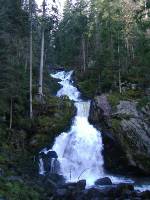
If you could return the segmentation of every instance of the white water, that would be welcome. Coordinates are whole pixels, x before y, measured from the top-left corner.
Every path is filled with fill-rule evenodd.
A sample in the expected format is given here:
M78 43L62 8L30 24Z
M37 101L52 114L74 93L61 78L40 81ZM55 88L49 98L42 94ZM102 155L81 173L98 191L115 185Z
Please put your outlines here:
M88 119L90 105L90 101L82 101L80 98L80 94L78 90L72 85L71 80L72 71L67 73L64 72L60 72L56 74L52 75L52 77L61 79L61 82L62 88L58 91L57 96L68 95L69 99L73 100L75 105L77 109L77 113L74 120L71 128L69 132L65 133L65 132L58 136L52 149L57 152L59 160L61 164L61 172L65 177L67 181L76 181L79 179L87 179L87 184L92 185L97 178L104 176L103 167L102 148L103 148L101 135L99 131L96 130L93 126L89 124Z
M52 150L57 152L60 164L61 170L61 174L65 177L67 181L77 181L81 179L86 179L88 187L89 186L93 185L95 181L99 178L106 177L104 176L110 177L113 183L122 183L120 182L134 183L133 180L125 177L115 176L110 175L105 173L103 167L103 162L104 164L102 153L103 147L101 133L88 122L88 118L90 105L90 101L83 101L80 97L80 92L72 84L71 78L73 71L67 72L62 71L55 74L51 74L51 77L62 80L58 83L63 87L57 92L57 96L60 97L65 95L69 97L69 99L74 101L74 105L75 105L77 109L77 113L74 119L71 127L68 132L64 132L56 138L54 145ZM147 180L145 184L138 184L135 188L143 191L150 188L150 183L149 185ZM44 172L42 161L40 159L40 173L43 174ZM44 149L43 152L47 153L49 150Z

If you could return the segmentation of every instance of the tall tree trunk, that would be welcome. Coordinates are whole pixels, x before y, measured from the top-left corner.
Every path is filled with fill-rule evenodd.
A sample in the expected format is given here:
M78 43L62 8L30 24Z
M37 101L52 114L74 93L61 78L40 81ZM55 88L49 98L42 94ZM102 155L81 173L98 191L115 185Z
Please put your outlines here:
M45 30L44 25L45 11L45 0L43 2L43 20L42 29L42 33L41 48L41 54L40 67L39 82L39 89L38 91L40 98L43 96L43 73L44 59L44 42Z
M11 96L10 103L10 120L9 127L11 130L12 126L12 112L13 108L12 110L13 105L13 101Z
M82 49L83 63L83 70L85 73L86 67L86 59L85 46L85 39L83 35L82 40Z
M148 15L147 4L147 0L145 0L144 5L145 3L145 19L147 20L148 19Z
M95 24L96 26L95 41L96 39L95 43L96 49L95 47L96 52L96 56L98 51L98 53L101 53L102 49L101 34L101 26L98 18L98 14L96 14Z
M119 37L119 32L118 35L118 64L120 68L120 50Z
M122 93L122 88L121 77L121 73L119 69L119 92Z
M32 101L32 0L29 1L30 13L30 118L31 120L33 116Z

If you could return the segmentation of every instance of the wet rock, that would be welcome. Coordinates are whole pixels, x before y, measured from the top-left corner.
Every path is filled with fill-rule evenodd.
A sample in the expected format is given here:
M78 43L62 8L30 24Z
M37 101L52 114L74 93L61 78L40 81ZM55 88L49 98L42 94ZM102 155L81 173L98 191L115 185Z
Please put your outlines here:
M51 158L58 158L58 156L56 152L54 151L49 151L47 154L48 157Z
M125 196L128 192L129 195L129 192L134 191L134 186L132 184L120 183L122 184L118 184L115 191L117 196L119 197L123 195Z
M150 199L150 191L145 191L141 193L141 197L144 199Z
M97 96L91 101L90 112L89 117L89 121L95 123L93 124L97 123L105 117L106 117L110 116L111 112L111 106L110 106L108 101L106 95L99 95L101 96Z
M104 196L101 191L100 189L96 188L91 188L88 190L84 191L84 195L85 199L90 199L97 198L100 197L98 198L103 197L104 197Z
M54 182L56 183L54 184L60 185L65 184L65 179L62 175L51 173L50 173L48 177L50 178L48 179L50 179Z
M104 147L104 160L105 168L111 171L115 172L122 172L126 171L134 174L140 174L138 173L149 175L150 173L149 168L150 170L150 123L148 119L148 108L146 107L140 110L137 106L137 103L133 101L118 101L116 107L111 108L107 99L107 95L101 95L95 97L91 104L89 120L101 130L103 139Z
M52 175L52 173L56 174L59 173L60 167L59 161L57 160L58 156L56 152L54 151L50 151L46 153L42 152L40 152L39 157L39 159L42 159L44 167L45 174L47 174L47 175L51 173Z
M78 184L82 182L83 185L83 182L85 187L85 180L84 182L83 180L76 183L68 183L64 184L60 187L57 187L53 193L53 199L56 200L60 199L69 200L112 200L116 199L114 200L135 199L139 200L146 199L146 200L150 199L150 193L149 191L143 192L140 193L134 190L134 186L131 184L124 183L118 184L105 185L101 186L97 186L87 189L84 188L84 187L79 190L78 185Z
M52 188L50 189L55 191L57 187L57 185L52 179L48 178L47 179L46 177L45 182L43 182L46 188Z
M99 179L95 181L95 185L112 185L112 182L110 178L109 177L106 177Z
M84 190L86 186L86 180L81 180L77 182L77 186L76 186L78 190Z

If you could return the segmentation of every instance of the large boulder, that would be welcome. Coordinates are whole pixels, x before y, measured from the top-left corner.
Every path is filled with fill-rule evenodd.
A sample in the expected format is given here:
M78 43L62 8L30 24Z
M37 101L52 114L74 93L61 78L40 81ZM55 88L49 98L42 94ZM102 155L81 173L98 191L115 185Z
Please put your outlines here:
M44 170L47 175L50 174L55 174L59 173L60 167L60 165L58 159L57 160L58 156L57 153L54 151L51 150L45 153L46 152L40 152L39 157L39 159L42 159Z
M83 199L93 200L94 199L98 199L96 200L103 199L127 199L126 196L129 199L133 199L133 193L135 193L134 197L138 196L137 195L137 194L134 190L134 186L130 184L119 184L117 185L111 185L103 187L98 187L87 189L83 191Z
M105 167L110 170L115 171L121 170L125 170L137 173L150 174L150 131L149 112L150 110L148 106L144 106L146 107L139 110L136 102L132 101L119 101L115 107L111 107L108 100L107 95L101 95L95 97L91 104L89 120L101 130L104 144L104 153Z
M110 178L109 177L106 177L98 179L95 181L95 185L112 185L112 182Z
M79 180L77 183L77 189L80 190L84 190L86 186L86 180Z

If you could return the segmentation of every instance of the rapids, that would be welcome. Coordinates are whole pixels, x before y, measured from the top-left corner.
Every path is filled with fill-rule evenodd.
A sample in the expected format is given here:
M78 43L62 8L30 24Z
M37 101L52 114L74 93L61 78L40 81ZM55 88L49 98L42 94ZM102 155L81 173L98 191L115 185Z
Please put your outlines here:
M71 78L72 78L73 71L68 72L62 71L51 75L53 78L61 80L58 82L62 87L57 93L58 97L64 96L68 96L69 99L73 101L77 111L76 115L73 120L72 126L68 132L64 132L57 137L53 146L51 150L44 149L43 151L46 155L50 150L57 152L58 158L60 165L60 172L65 178L67 182L72 182L77 181L82 179L86 179L87 185L92 186L97 178L110 177L113 183L119 183L123 182L130 183L134 183L135 180L125 177L113 175L110 175L106 173L103 167L103 162L104 164L102 153L103 147L101 134L94 126L90 124L88 120L90 105L90 101L83 101L80 96L80 93L77 88L73 86L73 82ZM147 181L145 183L141 183L138 180L136 185L135 183L135 188L139 189L139 190L143 191L150 188L150 186ZM44 168L43 163L41 158L39 163L40 169L40 174L44 174Z

